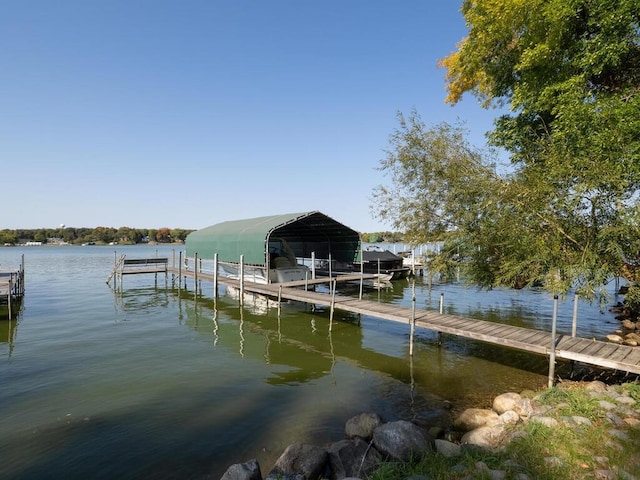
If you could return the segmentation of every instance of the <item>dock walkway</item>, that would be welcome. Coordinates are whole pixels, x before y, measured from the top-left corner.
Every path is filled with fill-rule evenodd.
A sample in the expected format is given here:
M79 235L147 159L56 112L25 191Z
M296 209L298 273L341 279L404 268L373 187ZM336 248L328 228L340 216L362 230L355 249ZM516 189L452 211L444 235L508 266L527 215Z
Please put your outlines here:
M108 285L113 278L122 282L122 278L124 275L147 274L151 273L156 274L156 279L158 273L164 273L166 280L168 277L169 269L168 265L169 259L165 257L142 258L132 259L126 257L126 255L122 255L114 264L113 270L109 275L106 281Z
M0 269L0 305L7 305L8 317L12 318L15 307L20 304L25 293L24 278L24 259L23 257L20 268L11 270L7 269Z
M433 331L524 351L549 357L552 351L552 332L514 326L432 311L415 310L415 326ZM382 319L406 324L410 326L413 314L412 308L340 295L330 295L300 288L309 282L301 281L284 284L261 284L245 281L243 286L244 292L325 306ZM636 374L640 374L640 348L591 339L557 334L555 340L555 358L573 361L593 366ZM181 271L182 276L203 280L214 281L213 275L201 272ZM239 289L241 283L237 280L218 276L217 282ZM344 280L359 280L359 274ZM314 283L326 282L330 279L316 279ZM172 273L177 274L177 270L169 269Z
M155 273L156 268L180 282L181 277L193 279L196 283L203 280L213 282L215 288L220 284L229 286L245 293L256 294L278 299L291 300L330 307L332 312L336 309L401 323L438 332L550 357L550 381L552 377L554 359L563 359L593 366L640 375L640 348L591 339L557 334L553 345L551 332L503 324L460 316L422 310L337 294L333 288L333 294L321 293L304 287L316 284L335 282L353 282L364 278L359 274L320 278L281 284L261 284L249 281L243 282L197 269L176 268L175 260L172 267L163 259L159 265L148 265L140 271L136 268L131 269L131 273ZM122 264L114 266L114 270L107 281L122 268ZM140 267L139 263L131 261L132 267ZM125 262L122 256L119 262Z

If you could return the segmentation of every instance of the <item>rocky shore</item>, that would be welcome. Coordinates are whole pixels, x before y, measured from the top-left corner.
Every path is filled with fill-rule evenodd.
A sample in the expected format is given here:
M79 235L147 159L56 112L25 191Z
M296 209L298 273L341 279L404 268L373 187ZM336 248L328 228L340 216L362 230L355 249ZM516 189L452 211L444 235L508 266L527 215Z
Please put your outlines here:
M620 329L617 329L614 333L610 334L606 337L609 342L627 345L636 347L640 345L640 320L629 312L623 303L619 303L611 308L610 311L617 314L616 319L620 321Z
M603 436L596 441L607 446L606 452L636 452L628 458L634 459L623 466L619 465L618 453L613 453L614 459L593 451L594 458L578 467L584 470L584 478L640 480L640 414L639 389L630 389L628 385L607 385L601 381L585 382L566 382L553 389L555 396L544 392L507 392L495 397L490 408L470 408L454 415L451 409L445 409L429 416L429 425L405 420L386 422L375 413L363 413L347 420L345 426L345 438L329 445L293 444L286 448L264 478L260 467L256 459L230 466L220 480L363 480L373 478L382 479L376 471L389 462L397 464L415 462L428 455L441 457L450 462L450 470L445 478L500 480L504 479L533 480L536 473L529 470L521 455L509 456L509 446L528 436L539 427L551 431L562 429L587 437L595 422L604 425ZM557 391L579 388L594 412L595 420L571 411L570 401L552 401L564 398ZM560 455L549 454L539 459L545 468L561 470L566 460ZM480 461L468 461L473 452L489 453L501 459L498 465ZM414 480L429 480L434 477L413 474L409 476L392 476Z

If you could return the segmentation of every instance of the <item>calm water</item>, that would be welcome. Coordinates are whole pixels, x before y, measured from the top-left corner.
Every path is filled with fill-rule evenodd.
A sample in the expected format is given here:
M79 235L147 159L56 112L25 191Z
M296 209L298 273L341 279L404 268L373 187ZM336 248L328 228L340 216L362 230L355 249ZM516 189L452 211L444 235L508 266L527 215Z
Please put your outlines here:
M486 405L495 394L545 386L547 362L542 358L448 337L438 349L434 333L419 331L413 359L408 356L408 328L402 325L340 312L330 334L328 312L301 305L284 305L279 319L276 308L239 308L237 301L224 295L214 302L210 284L203 283L203 294L196 298L192 283L180 295L151 274L125 278L124 289L115 291L105 283L117 253L134 257L172 256L173 247L63 247L0 248L0 268L15 268L25 254L27 294L17 321L0 320L0 477L27 479L58 478L219 478L230 464L257 458L265 475L284 448L292 442L328 443L342 438L344 421L361 411L377 411L385 420L423 418L449 400L458 407ZM437 309L443 292L446 312L537 328L549 328L553 303L547 293L531 291L501 291L481 292L458 285L434 285L430 291L419 277L416 286L416 308ZM613 315L588 304L580 304L578 335L602 338L617 327ZM411 286L403 280L390 289L367 292L369 299L411 305ZM573 306L570 300L559 306L559 331L570 332Z

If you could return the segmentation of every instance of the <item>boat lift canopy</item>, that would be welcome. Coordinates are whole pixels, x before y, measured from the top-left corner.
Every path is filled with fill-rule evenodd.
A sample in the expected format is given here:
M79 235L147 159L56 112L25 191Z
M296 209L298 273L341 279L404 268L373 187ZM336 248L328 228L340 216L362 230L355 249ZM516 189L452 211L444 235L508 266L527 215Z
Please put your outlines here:
M217 252L219 262L239 262L240 255L244 255L244 262L248 264L267 265L268 248L270 241L285 240L297 258L310 258L313 251L317 259L328 259L330 255L333 260L349 263L361 260L361 240L358 232L317 211L309 212L275 215L242 220L224 222L190 233L185 240L186 254L192 257L196 254L201 258L212 259Z

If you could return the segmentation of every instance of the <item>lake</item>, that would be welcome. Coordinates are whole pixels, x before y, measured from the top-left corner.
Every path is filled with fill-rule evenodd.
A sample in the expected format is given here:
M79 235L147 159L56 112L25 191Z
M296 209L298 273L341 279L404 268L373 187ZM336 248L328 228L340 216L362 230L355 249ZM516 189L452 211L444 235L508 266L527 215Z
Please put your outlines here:
M218 479L231 464L257 458L265 476L286 446L297 441L322 445L342 438L345 420L364 411L376 411L386 420L423 418L448 400L459 410L467 406L487 406L496 394L546 386L548 361L544 358L445 336L442 347L438 347L436 334L418 329L413 358L409 357L409 326L337 311L333 329L329 332L329 311L300 304L284 304L279 318L276 308L242 307L224 292L214 301L211 283L202 283L202 295L195 295L192 283L180 291L165 282L164 276L142 275L125 277L122 290L105 284L116 257L124 253L130 258L173 255L176 246L37 246L0 248L0 268L16 268L25 255L26 295L17 320L0 319L0 459L0 477L7 479L77 478L108 479L168 478ZM426 285L426 278L416 278L416 308L437 310L443 293L445 312L535 328L550 329L553 300L546 292L531 290L505 290L481 291L458 284ZM579 306L578 336L602 338L619 326L612 314L582 301ZM403 279L387 289L365 291L365 298L406 305L411 305L412 284ZM571 334L573 297L559 304L558 331Z

